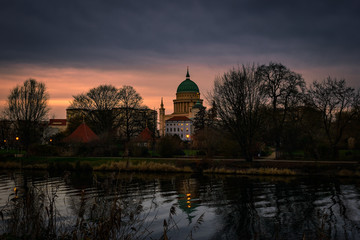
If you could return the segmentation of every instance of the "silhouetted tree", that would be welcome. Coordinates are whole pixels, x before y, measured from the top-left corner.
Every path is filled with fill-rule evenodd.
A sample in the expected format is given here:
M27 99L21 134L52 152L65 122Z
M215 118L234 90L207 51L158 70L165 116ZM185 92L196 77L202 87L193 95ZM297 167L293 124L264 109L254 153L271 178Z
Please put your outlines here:
M132 86L123 86L120 90L120 106L122 110L121 116L122 126L124 130L126 141L129 142L132 136L139 131L138 127L139 119L140 118L144 116L137 110L141 107L142 102L142 98L136 91Z
M263 87L260 80L256 75L256 69L254 65L246 67L243 65L238 67L238 69L233 68L220 77L215 80L214 87L210 97L215 104L217 113L223 125L233 136L237 141L241 147L243 154L247 161L252 161L254 153L254 149L260 129L262 120L261 111L262 106L265 104L265 96L262 90Z
M263 90L267 97L271 107L270 116L271 114L271 133L274 137L274 141L276 149L276 153L278 154L281 146L281 137L282 139L284 125L290 109L291 109L292 103L296 102L291 100L295 98L300 94L303 93L305 87L305 83L301 75L294 72L289 69L283 65L279 63L274 63L270 62L269 65L263 65L257 68L257 75L263 83L264 88Z
M329 144L332 151L332 157L337 158L337 147L343 135L345 129L356 116L358 112L357 110L360 102L360 96L359 91L356 92L354 88L346 86L346 83L345 79L339 80L329 77L321 82L314 81L308 92L308 100L311 106L321 113L321 116L324 130Z
M33 79L28 79L20 87L20 85L11 90L10 94L8 97L8 103L7 107L5 111L7 115L10 120L15 122L15 127L20 141L23 146L27 149L30 144L38 142L42 136L42 128L41 121L45 120L46 117L49 110L47 103L49 96L46 90L45 84L37 81Z
M197 112L195 116L193 125L194 127L194 131L195 133L205 128L206 124L206 109L205 107L201 107L198 112Z
M88 120L94 129L95 132L100 133L108 132L117 127L119 122L115 120L119 117L120 113L119 111L113 111L113 109L120 107L121 101L121 94L118 89L111 85L102 85L91 89L86 93L73 96L74 99L71 104L70 108L80 110L85 118Z

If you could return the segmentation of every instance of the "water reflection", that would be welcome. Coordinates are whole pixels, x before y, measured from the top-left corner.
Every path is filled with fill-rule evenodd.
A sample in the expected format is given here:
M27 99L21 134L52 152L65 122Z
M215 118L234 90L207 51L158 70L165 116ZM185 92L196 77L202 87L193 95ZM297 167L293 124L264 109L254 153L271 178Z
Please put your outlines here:
M46 172L15 172L0 174L0 208L4 207L15 186L21 195L30 185L39 187L45 186L52 191L56 191L56 207L60 221L70 224L73 219L99 219L103 216L113 216L113 211L122 211L123 217L122 221L136 218L147 231L148 238L159 239L164 233L164 219L169 225L167 234L170 239L184 239L191 236L195 239L353 239L360 239L360 181L348 179L343 180L322 178L269 178L216 176L180 174L136 174L116 173L77 174L69 172L59 175L53 175Z

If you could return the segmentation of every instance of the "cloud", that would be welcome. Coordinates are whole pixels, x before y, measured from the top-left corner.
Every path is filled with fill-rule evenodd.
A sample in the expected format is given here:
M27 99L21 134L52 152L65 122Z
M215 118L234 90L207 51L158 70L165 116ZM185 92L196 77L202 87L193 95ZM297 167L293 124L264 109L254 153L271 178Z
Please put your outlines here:
M110 83L117 86L125 84L134 86L144 98L149 107L156 107L157 101L161 96L165 97L167 109L172 108L172 100L177 87L184 77L186 66L190 65L191 73L203 93L210 90L215 76L237 64L279 62L302 74L308 82L330 75L339 78L346 78L353 86L359 86L360 66L360 25L360 2L351 0L347 1L323 0L316 1L254 0L206 0L190 0L180 1L158 0L153 1L141 0L132 1L114 0L69 0L57 1L39 0L35 1L19 0L3 0L0 6L0 80L2 84L0 91L3 100L11 88L30 77L45 81L57 106L62 102L65 109L64 99L71 99L72 94L77 94L103 83Z
M359 48L360 32L356 31L360 18L358 13L359 4L354 1L343 2L335 1L214 1L105 1L90 0L86 1L20 1L5 1L0 11L0 29L6 33L0 40L2 54L0 61L31 62L46 64L61 64L71 66L95 65L100 67L109 66L132 66L137 63L144 64L151 58L174 58L181 59L201 56L205 59L220 56L238 56L244 53L255 55L287 53L306 60L308 55L316 56L321 60L330 63L339 58L343 61L359 61Z

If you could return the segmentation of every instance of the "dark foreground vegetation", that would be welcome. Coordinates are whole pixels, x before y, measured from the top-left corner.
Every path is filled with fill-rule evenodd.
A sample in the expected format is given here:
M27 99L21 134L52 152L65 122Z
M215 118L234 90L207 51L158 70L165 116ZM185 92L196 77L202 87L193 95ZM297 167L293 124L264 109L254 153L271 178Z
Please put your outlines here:
M13 193L9 197L7 204L0 208L0 239L71 239L75 240L80 239L114 239L129 240L152 239L152 232L150 228L152 223L148 218L148 214L153 208L145 209L142 205L140 199L136 202L121 198L119 194L115 194L109 199L100 196L96 197L87 195L83 190L79 200L73 205L75 215L70 217L61 216L57 208L57 194L58 188L45 184L41 186L36 186L25 181L21 188L15 188ZM176 227L176 222L172 219L176 212L175 206L169 209L169 216L163 222L163 233L161 239L168 239L167 234ZM193 231L199 228L203 220L202 214L193 225L188 235L183 239L192 239L191 235Z

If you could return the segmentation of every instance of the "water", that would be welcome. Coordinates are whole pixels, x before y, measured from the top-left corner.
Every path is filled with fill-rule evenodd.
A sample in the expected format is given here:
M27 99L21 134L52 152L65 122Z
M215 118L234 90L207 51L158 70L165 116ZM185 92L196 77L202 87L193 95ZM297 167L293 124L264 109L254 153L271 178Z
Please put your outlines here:
M164 231L164 219L169 226L168 235L171 239L190 239L190 235L194 239L303 239L303 235L308 239L360 239L360 180L319 178L239 177L218 175L214 176L189 175L185 174L125 174L103 173L94 175L69 173L57 175L53 175L46 172L16 172L0 173L0 211L14 196L14 188L17 187L19 197L25 186L33 185L37 189L43 190L55 198L59 221L66 227L70 228L81 211L82 203L86 205L84 216L107 214L111 210L114 199L121 199L121 206L124 212L136 212L138 218L150 233L147 239L159 239ZM95 203L99 206L103 206L101 213L90 210ZM176 214L169 214L172 207Z

